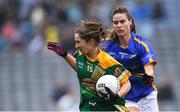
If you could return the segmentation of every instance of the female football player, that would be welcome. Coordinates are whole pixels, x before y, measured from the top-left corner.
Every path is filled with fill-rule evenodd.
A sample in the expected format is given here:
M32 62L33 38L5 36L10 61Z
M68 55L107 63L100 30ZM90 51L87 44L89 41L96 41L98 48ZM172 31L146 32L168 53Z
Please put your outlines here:
M127 8L123 7L124 6L119 6L114 9L112 14L113 30L109 35L108 40L105 41L104 44L105 51L113 57L118 61L127 69L132 73L132 75L129 79L131 84L131 88L127 95L125 96L126 102L126 106L130 111L143 112L158 112L157 94L157 90L154 83L154 67L156 63L156 59L151 45L150 44L145 38L141 36L136 34L135 27L135 25L133 19L130 15Z
M78 52L76 56L76 59L72 56L63 50L62 44L61 43L49 42L47 44L48 49L52 50L65 59L77 73L78 78L80 83L80 91L81 95L80 106L79 104L80 111L120 111L125 108L123 105L125 101L123 97L125 96L130 89L131 85L128 79L131 75L131 73L124 68L121 64L105 52L101 50L98 46L99 46L100 40L104 34L103 27L101 23L95 22L86 21L82 21L78 29L76 30L75 35L75 41L76 45L75 46L78 50ZM95 86L98 79L105 74L111 74L115 76L119 79L121 86L121 87L118 93L113 93L109 88L105 87L106 90L108 94L102 94L103 98L102 98L97 94Z

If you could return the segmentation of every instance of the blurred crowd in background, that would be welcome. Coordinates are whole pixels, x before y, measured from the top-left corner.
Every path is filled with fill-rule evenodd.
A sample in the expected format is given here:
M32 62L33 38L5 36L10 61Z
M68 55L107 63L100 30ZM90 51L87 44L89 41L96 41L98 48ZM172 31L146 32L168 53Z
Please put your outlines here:
M44 47L46 41L62 41L67 48L68 49L74 47L73 41L73 37L74 29L79 22L83 19L94 19L99 20L103 22L105 26L110 27L111 25L111 12L113 7L122 4L128 5L131 12L136 21L146 21L143 29L151 30L148 32L151 33L152 29L150 25L149 26L147 21L155 19L164 19L164 14L162 5L160 1L152 0L154 1L144 0L136 0L132 1L128 0L92 0L88 1L84 0L1 0L0 3L0 51L9 50L26 50L31 53L35 53L41 51Z
M163 0L0 0L0 53L7 52L23 52L33 54L41 53L45 50L46 42L48 41L63 42L65 49L72 49L74 46L74 31L75 27L79 24L81 20L86 19L93 19L102 21L107 28L112 26L111 16L111 12L114 7L122 4L127 6L135 21L137 25L137 32L151 40L154 36L155 28L154 30L152 22L155 24L159 22L165 21L168 17L165 9ZM55 89L52 93L52 99L56 105L59 110L78 110L78 103L77 98L74 97L78 95L73 91L78 91L73 88L69 88L65 86L67 82L60 81L55 85ZM174 100L172 87L169 75L167 76L162 83L163 87L159 88L160 93L159 98L161 100Z

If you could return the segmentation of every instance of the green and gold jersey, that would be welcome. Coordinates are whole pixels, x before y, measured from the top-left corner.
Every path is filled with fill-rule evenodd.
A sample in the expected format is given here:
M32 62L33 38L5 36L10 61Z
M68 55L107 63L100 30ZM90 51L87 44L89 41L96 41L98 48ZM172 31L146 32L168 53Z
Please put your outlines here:
M81 54L80 51L78 52L76 60L77 62L77 73L80 84L80 88L81 98L82 96L84 100L88 100L93 98L97 98L98 100L99 96L97 94L95 89L97 80L102 76L108 74L114 75L115 76L120 80L120 84L122 84L126 82L128 80L129 76L131 76L130 72L125 69L121 64L104 51L100 50L100 52L97 56L96 58L92 59L89 58L84 55Z

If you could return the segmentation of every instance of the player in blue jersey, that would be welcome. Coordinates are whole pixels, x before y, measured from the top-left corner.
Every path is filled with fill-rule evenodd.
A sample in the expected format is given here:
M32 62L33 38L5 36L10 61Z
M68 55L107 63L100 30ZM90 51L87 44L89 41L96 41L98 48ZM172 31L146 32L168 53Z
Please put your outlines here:
M113 28L110 34L109 35L108 33L109 37L103 44L106 52L108 53L121 63L133 74L129 79L131 83L132 86L129 92L125 97L127 101L126 102L126 106L129 110L139 112L158 112L157 91L157 89L154 83L154 67L156 64L156 60L152 47L148 41L143 37L139 35L137 35L135 29L135 25L133 19L130 15L127 8L123 7L124 6L119 6L114 9L112 14Z

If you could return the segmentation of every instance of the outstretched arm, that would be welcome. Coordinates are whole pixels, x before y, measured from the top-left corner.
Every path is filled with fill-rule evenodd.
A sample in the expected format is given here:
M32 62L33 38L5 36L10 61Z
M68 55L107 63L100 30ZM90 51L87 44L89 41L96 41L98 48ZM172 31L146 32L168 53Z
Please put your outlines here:
M66 54L68 55L64 57L64 58L69 65L76 71L76 57L75 59L72 55L68 54Z

